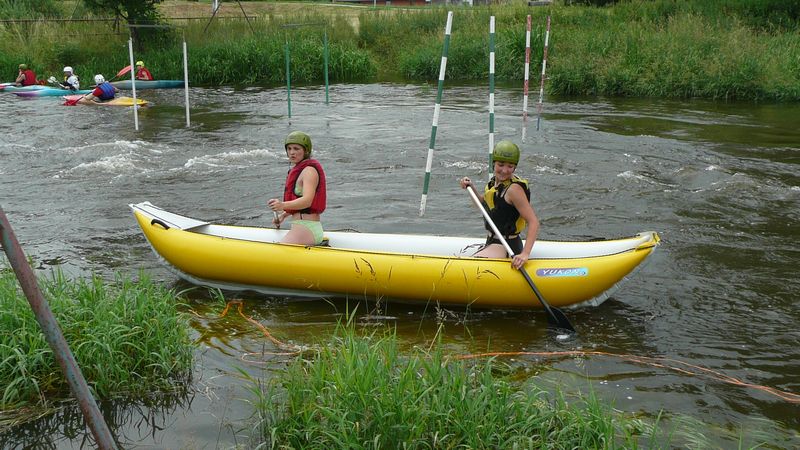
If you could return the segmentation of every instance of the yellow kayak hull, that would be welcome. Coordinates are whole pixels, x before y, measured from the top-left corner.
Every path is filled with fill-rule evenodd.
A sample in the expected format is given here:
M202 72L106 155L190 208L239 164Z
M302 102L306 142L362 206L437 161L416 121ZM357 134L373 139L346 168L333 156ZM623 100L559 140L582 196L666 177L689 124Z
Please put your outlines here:
M132 106L135 104L141 106L149 105L149 101L139 98L137 98L135 103L133 97L118 96L111 100L100 102L86 99L84 95L70 95L62 97L68 101L72 101L77 100L77 104L93 106Z
M536 309L541 307L522 274L512 268L508 259L473 258L467 255L485 238L475 238L335 232L325 233L331 246L304 246L277 243L286 231L263 228L215 225L166 212L146 202L131 206L136 219L155 252L184 278L193 283L230 289L245 289L270 293L322 297L345 297L468 306L474 308ZM660 241L656 232L645 232L633 237L611 241L567 242L537 241L530 259L525 268L544 297L552 306L564 307L588 303L599 304L613 287L640 265L654 250Z

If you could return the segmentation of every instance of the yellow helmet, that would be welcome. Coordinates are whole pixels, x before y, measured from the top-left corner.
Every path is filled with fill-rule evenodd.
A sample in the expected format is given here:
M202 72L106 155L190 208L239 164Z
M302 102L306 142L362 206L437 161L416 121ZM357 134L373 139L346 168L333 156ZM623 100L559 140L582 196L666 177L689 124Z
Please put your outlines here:
M139 60L140 61L137 61L135 65L138 67L139 66L144 66L144 65L143 61Z

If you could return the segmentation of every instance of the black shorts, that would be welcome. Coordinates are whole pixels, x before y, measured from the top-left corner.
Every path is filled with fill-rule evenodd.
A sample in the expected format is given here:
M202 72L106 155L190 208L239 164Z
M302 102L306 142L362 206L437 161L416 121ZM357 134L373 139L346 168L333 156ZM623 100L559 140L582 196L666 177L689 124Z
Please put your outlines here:
M505 238L507 243L514 253L514 255L509 255L510 258L522 252L523 248L522 238L518 235L513 238ZM493 236L489 236L486 241L485 246L492 244L498 244L502 245L502 242L497 238Z

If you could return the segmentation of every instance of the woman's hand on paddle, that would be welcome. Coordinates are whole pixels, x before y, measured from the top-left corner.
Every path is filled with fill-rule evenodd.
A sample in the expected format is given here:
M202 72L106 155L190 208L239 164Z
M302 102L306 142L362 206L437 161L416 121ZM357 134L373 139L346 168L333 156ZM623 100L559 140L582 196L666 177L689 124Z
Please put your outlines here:
M473 190L474 188L474 186L471 180L467 177L464 177L459 180L461 188L464 189L465 189L469 186L473 186Z
M519 270L528 260L529 258L529 254L524 252L514 256L512 259L512 267Z
M283 211L284 209L284 202L281 201L275 198L268 200L267 204L269 208L273 211Z

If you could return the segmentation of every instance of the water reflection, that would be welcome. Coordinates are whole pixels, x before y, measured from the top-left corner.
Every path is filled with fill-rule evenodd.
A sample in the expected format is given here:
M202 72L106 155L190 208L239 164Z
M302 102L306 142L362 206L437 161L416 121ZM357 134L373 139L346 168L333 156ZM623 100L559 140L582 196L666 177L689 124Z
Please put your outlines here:
M174 414L177 410L190 410L196 393L188 388L190 380L175 391L154 393L145 397L118 399L97 403L111 432L122 448L138 448L144 443L148 446L162 442L175 420ZM32 420L26 420L22 417L14 418L15 422L25 422L12 428L0 429L0 441L5 449L18 448L55 449L71 446L81 448L95 448L94 438L86 426L82 412L75 401L64 401L43 412L45 416ZM39 414L31 410L23 412L28 417Z

